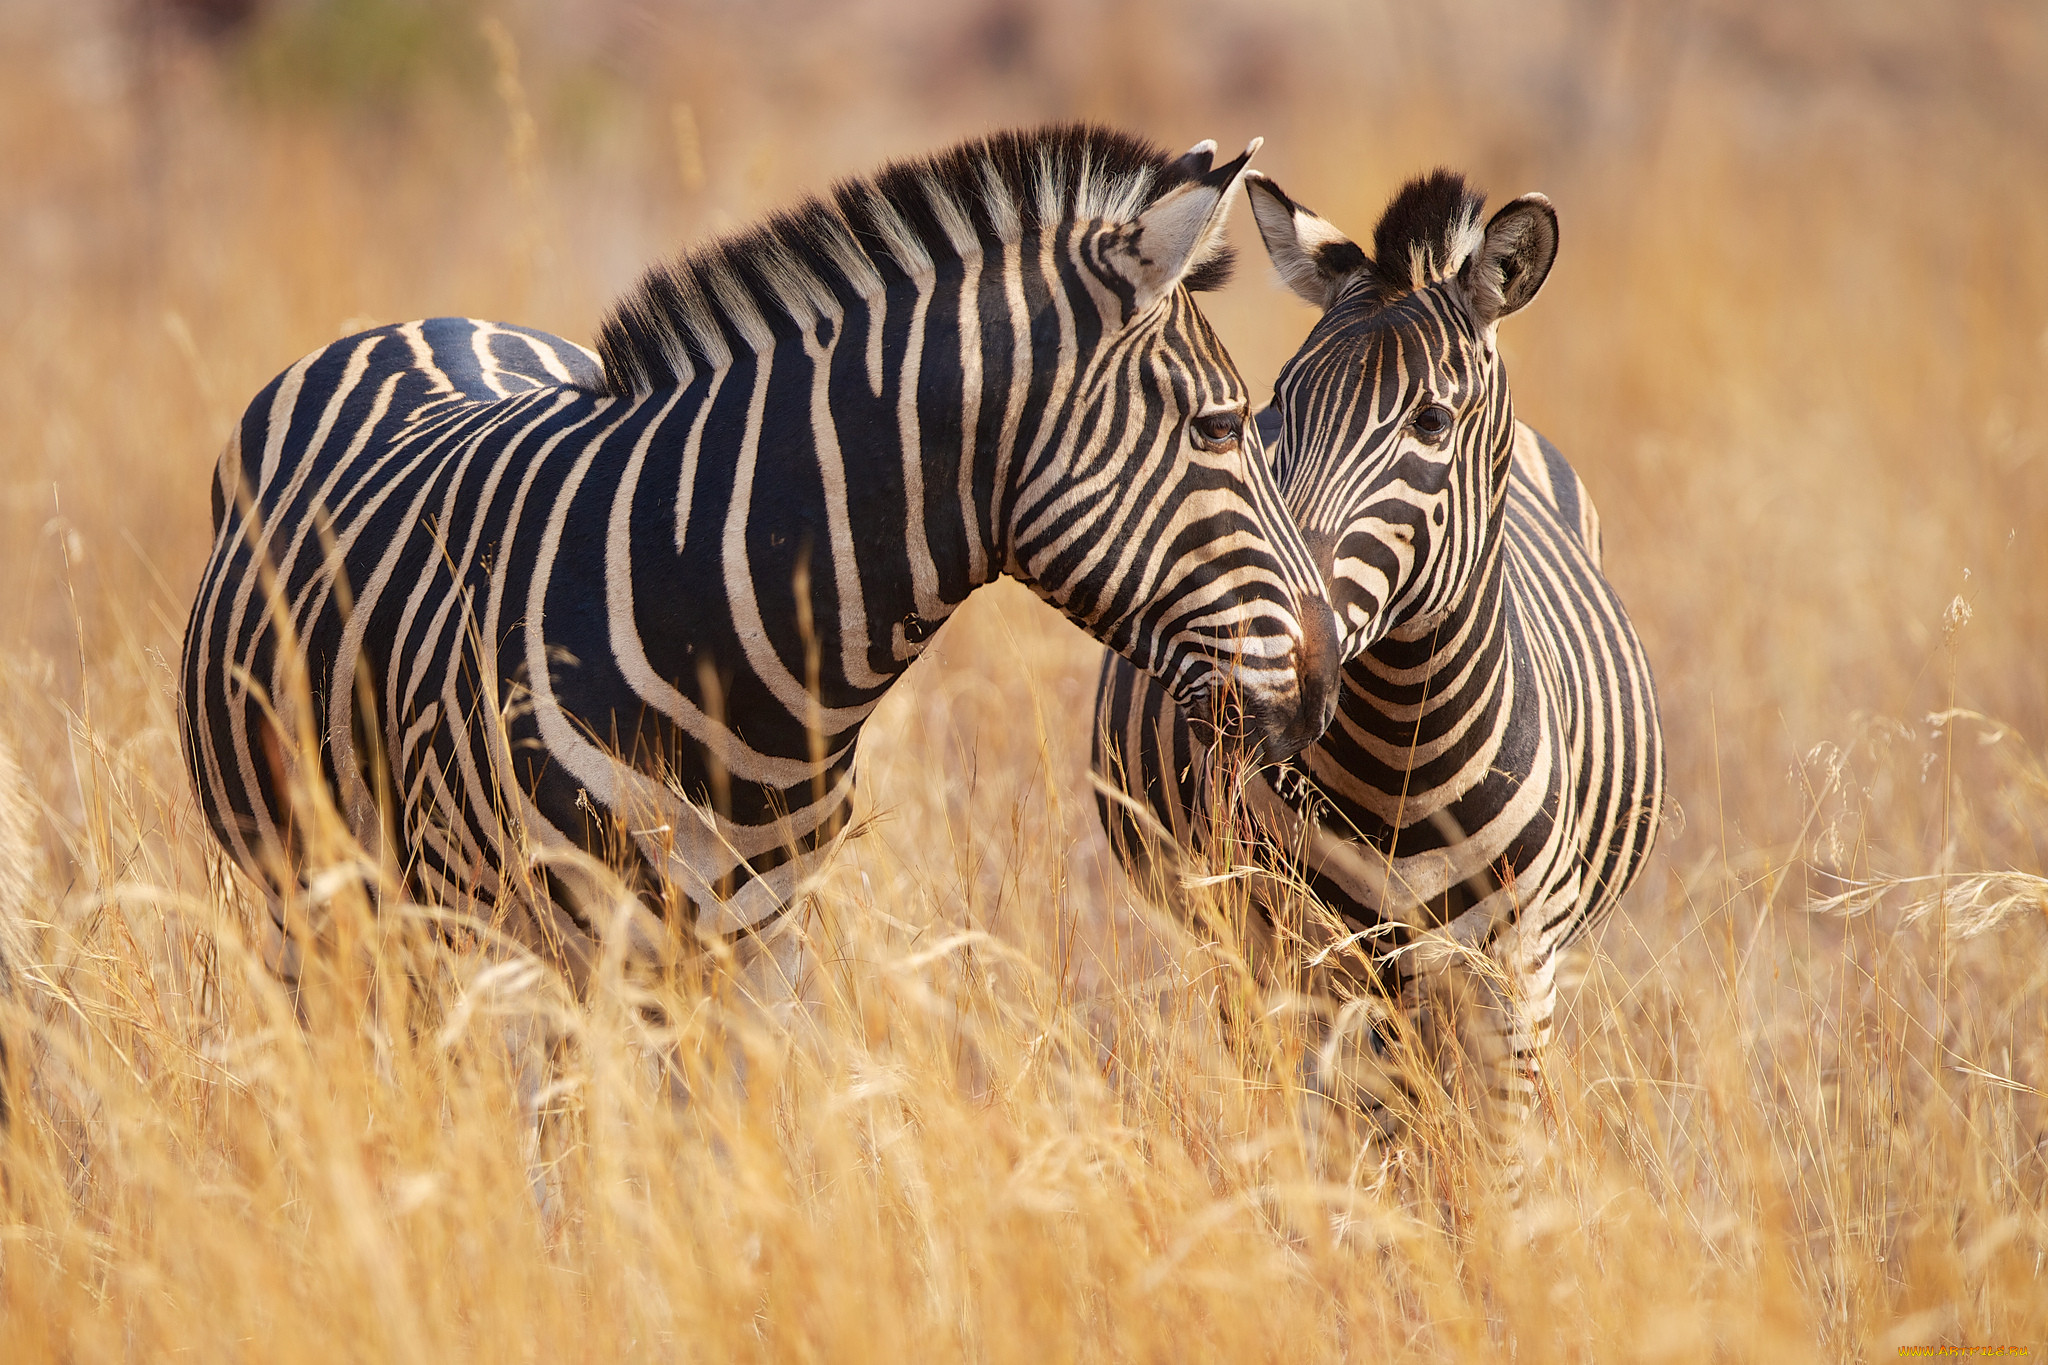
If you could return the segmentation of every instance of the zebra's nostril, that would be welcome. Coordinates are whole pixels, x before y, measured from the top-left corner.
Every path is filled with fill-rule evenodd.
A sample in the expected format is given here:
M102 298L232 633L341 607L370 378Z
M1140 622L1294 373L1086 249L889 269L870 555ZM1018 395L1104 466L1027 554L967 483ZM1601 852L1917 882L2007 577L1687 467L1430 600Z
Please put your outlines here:
M1297 615L1303 631L1289 653L1297 683L1295 712L1287 724L1275 727L1269 733L1268 759L1289 757L1317 739L1328 725L1336 704L1338 671L1342 659L1334 611L1318 599L1304 599L1297 602Z

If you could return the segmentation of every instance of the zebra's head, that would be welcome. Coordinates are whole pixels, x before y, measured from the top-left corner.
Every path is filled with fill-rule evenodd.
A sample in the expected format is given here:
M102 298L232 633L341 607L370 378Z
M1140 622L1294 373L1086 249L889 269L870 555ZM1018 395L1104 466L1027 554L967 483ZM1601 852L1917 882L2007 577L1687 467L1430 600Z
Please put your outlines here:
M1257 143L1228 164L1213 165L1214 144L1205 142L1165 166L1150 196L1134 212L1075 224L1056 273L1067 287L1048 289L1033 330L1082 339L1078 367L1022 466L1008 502L1009 569L1097 637L1158 678L1196 718L1271 758L1290 756L1320 735L1334 710L1338 659L1335 622L1321 574L1296 530L1264 460L1245 384L1191 295L1222 283L1230 260L1222 229L1235 188Z
M1439 170L1406 184L1375 227L1371 254L1260 175L1247 180L1261 239L1286 283L1324 314L1275 385L1279 424L1275 473L1307 543L1328 578L1347 660L1391 632L1408 638L1433 628L1463 596L1499 542L1515 423L1507 380L1496 342L1497 323L1533 299L1550 271L1557 245L1556 213L1542 195L1528 194L1483 219L1484 197L1451 172Z

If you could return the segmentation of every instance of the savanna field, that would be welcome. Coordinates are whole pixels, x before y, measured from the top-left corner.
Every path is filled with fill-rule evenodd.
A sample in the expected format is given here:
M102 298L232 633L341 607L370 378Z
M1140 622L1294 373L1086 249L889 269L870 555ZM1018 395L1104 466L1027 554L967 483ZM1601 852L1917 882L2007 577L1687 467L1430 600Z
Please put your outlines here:
M201 5L13 0L0 11L0 919L13 985L0 1007L12 1123L0 1146L0 1361L1225 1360L1879 1361L1940 1347L2048 1349L2048 464L2048 11L2024 1L1520 5L1065 1L968 6L347 0ZM1540 1110L1544 1148L1516 1200L1492 1183L1467 1120L1446 1108L1399 1166L1346 1158L1303 1124L1300 1013L1244 971L1232 927L1242 883L1220 878L1198 930L1166 922L1124 878L1094 825L1086 732L1101 648L1014 584L976 596L877 714L861 742L866 831L814 890L809 975L769 1009L716 960L668 981L605 970L584 998L535 961L435 935L424 911L372 917L335 892L340 954L289 1002L255 951L262 904L206 834L179 757L173 665L209 536L208 477L241 405L297 356L362 326L450 312L516 321L588 342L605 307L652 260L850 174L999 126L1100 118L1172 146L1268 139L1254 164L1355 237L1409 173L1447 163L1502 200L1538 188L1558 206L1561 253L1540 300L1501 328L1518 413L1572 457L1602 511L1607 563L1656 668L1672 771L1664 833L1641 881L1573 966ZM1261 395L1314 316L1279 286L1240 207L1238 280L1201 304Z

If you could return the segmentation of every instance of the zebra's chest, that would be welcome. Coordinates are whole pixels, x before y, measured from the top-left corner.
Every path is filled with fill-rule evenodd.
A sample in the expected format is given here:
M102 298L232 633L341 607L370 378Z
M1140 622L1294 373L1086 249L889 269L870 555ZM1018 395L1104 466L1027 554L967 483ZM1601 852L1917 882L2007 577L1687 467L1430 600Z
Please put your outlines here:
M1315 843L1334 855L1341 845L1386 865L1424 901L1470 884L1472 900L1511 882L1536 895L1570 879L1578 861L1572 838L1578 798L1571 727L1556 694L1556 675L1543 651L1509 623L1491 657L1466 661L1444 680L1433 705L1408 681L1393 687L1369 657L1352 665L1337 717L1323 740L1274 772L1272 788L1295 812L1313 822ZM1367 909L1390 892L1351 895Z

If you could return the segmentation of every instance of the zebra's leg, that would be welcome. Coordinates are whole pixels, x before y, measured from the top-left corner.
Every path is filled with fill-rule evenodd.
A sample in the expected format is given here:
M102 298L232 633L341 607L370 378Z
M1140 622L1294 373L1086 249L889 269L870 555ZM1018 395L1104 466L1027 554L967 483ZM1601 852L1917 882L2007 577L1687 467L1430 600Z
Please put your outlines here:
M1313 1047L1304 1054L1304 1130L1311 1145L1315 1167L1333 1176L1342 1168L1352 1181L1377 1167L1381 1174L1402 1162L1410 1147L1414 1122L1426 1093L1418 1081L1428 1082L1415 1065L1409 1030L1395 1001L1370 990L1344 1000L1331 999L1317 1024Z
M1534 927L1544 921L1541 914L1527 914L1480 946L1455 927L1426 946L1418 973L1415 1015L1422 1047L1433 1062L1456 1111L1470 1117L1469 1131L1479 1144L1472 1155L1489 1163L1499 1189L1517 1201L1532 1164L1542 1157L1541 1135L1532 1123L1555 997L1553 959L1534 942Z
M303 922L303 910L295 915L282 896L267 890L264 899L265 913L258 927L260 941L256 946L261 964L281 988L301 1029L307 1026L302 988L309 928Z
M1304 1059L1305 1124L1318 1167L1333 1177L1346 1165L1354 1175L1377 1162L1383 1170L1439 1160L1483 1175L1484 1182L1515 1200L1541 1148L1532 1119L1555 993L1547 959L1525 952L1522 932L1512 926L1489 943L1472 943L1456 926L1414 937L1385 958L1390 969L1382 980L1351 971L1312 982L1310 994L1319 1003L1314 1048Z
M1523 934L1515 934L1515 951L1500 960L1501 977L1510 987L1502 1003L1500 1019L1506 1068L1503 1078L1506 1088L1497 1140L1503 1148L1503 1180L1518 1194L1526 1177L1542 1164L1548 1154L1550 1129L1540 1121L1543 1057L1549 1042L1556 998L1556 962L1554 953L1523 944ZM1540 916L1527 923L1541 923Z
M1456 931L1398 932L1395 947L1363 958L1378 971L1347 973L1339 989L1320 992L1332 1005L1320 1021L1318 1045L1306 1061L1304 1126L1318 1169L1334 1179L1346 1164L1354 1181L1377 1165L1379 1179L1398 1178L1413 1196L1446 1189L1444 1177L1469 1188L1469 1172L1490 1187L1504 1171L1511 1192L1520 1178L1513 1161L1517 1141L1509 1006L1513 988L1485 950L1462 941Z
M1403 958L1385 952L1396 931L1385 925L1360 929L1311 899L1303 901L1296 944L1277 944L1267 955L1272 965L1299 964L1299 979L1293 983L1306 1005L1309 1029L1302 1061L1305 1130L1316 1168L1354 1183L1372 1171L1375 1184L1407 1163L1415 1127L1435 1080L1404 1003L1413 1001L1412 983L1406 980Z

